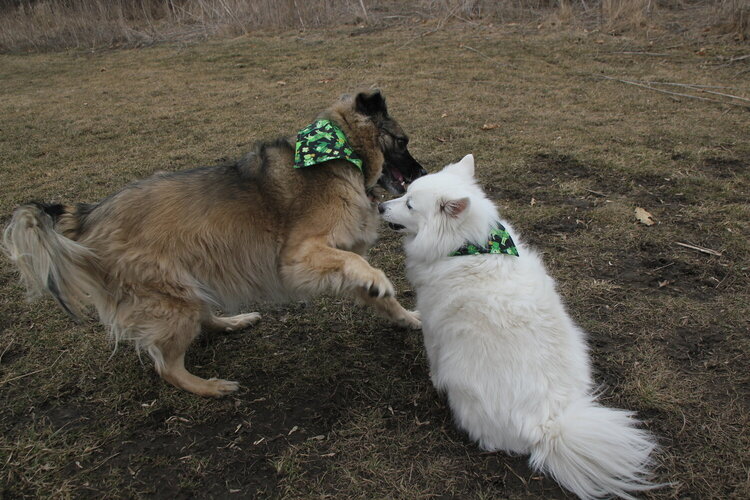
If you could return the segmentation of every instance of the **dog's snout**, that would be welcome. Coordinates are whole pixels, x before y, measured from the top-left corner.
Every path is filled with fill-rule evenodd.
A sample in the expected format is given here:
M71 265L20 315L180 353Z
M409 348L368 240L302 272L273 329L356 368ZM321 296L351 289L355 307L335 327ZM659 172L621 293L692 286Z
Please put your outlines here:
M384 204L385 203L379 203L378 206L378 211L381 215L382 214L385 212L386 208Z

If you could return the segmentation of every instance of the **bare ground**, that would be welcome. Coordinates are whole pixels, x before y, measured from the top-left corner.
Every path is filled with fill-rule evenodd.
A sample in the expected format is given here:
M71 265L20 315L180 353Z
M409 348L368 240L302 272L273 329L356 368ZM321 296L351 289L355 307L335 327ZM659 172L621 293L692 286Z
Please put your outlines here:
M412 135L412 151L431 171L472 151L477 159L479 176L508 219L542 252L575 318L589 332L594 363L607 404L636 410L663 444L655 479L675 484L649 494L648 498L737 499L750 497L750 341L748 337L750 254L750 151L748 102L673 86L658 88L719 100L724 104L665 94L600 77L720 86L709 90L750 98L747 46L710 38L690 41L668 32L650 34L650 39L579 32L548 32L520 26L426 25L388 29L341 28L322 31L270 33L196 45L172 45L136 50L0 56L0 212L4 223L15 205L29 200L94 201L155 170L188 168L238 156L255 140L293 133L340 93L364 84L383 87L391 110ZM306 304L258 307L265 319L246 332L202 338L189 353L188 363L197 374L239 380L242 390L223 400L200 399L163 383L127 345L114 352L96 321L74 324L50 302L26 304L12 268L2 259L0 275L0 497L152 498L235 497L334 498L566 498L554 482L530 471L522 457L483 453L453 428L446 404L430 386L419 333L400 330L345 300L326 298ZM404 279L399 239L386 231L370 258L390 275L407 304L414 300ZM636 206L651 211L657 224L648 227L635 220ZM721 251L718 257L678 245L677 241Z

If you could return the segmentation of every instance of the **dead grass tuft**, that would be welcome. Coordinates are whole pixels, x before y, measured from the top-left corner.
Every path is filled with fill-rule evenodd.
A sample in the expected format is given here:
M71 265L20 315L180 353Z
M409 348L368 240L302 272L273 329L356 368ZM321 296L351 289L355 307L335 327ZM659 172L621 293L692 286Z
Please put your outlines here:
M602 0L600 8L601 10L602 24L606 30L613 32L618 32L633 29L641 29L646 27L649 20L653 17L656 6L655 0Z
M739 41L744 41L750 39L750 4L745 0L722 0L717 7L714 24L718 31L725 34L734 35Z

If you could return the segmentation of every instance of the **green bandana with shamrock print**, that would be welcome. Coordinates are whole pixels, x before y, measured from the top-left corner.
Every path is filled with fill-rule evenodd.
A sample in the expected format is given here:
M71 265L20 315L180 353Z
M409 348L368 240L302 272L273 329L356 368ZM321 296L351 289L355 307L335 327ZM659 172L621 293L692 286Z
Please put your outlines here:
M295 150L294 168L304 168L331 160L342 159L349 161L363 171L363 161L354 151L348 142L344 133L336 124L326 119L320 119L300 131L297 135Z
M514 256L519 256L518 250L509 233L501 223L497 222L495 227L491 231L484 245L479 245L471 243L466 243L460 248L449 255L451 256L475 255L482 254L506 254Z

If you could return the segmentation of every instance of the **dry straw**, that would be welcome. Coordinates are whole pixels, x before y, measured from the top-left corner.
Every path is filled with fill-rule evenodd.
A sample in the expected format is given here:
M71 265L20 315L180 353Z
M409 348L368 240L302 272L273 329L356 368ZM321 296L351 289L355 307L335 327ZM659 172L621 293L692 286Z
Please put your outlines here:
M657 21L660 12L701 8L711 14L697 17L718 33L729 33L743 40L747 38L750 9L747 0L715 0L699 4L685 0L417 0L406 2L391 0L19 0L0 4L0 51L53 50L72 48L99 48L117 46L140 46L162 41L176 41L219 36L236 36L258 29L299 28L303 29L347 23L386 23L415 17L445 21L474 22L546 21L554 25L582 24L610 31L642 30Z

